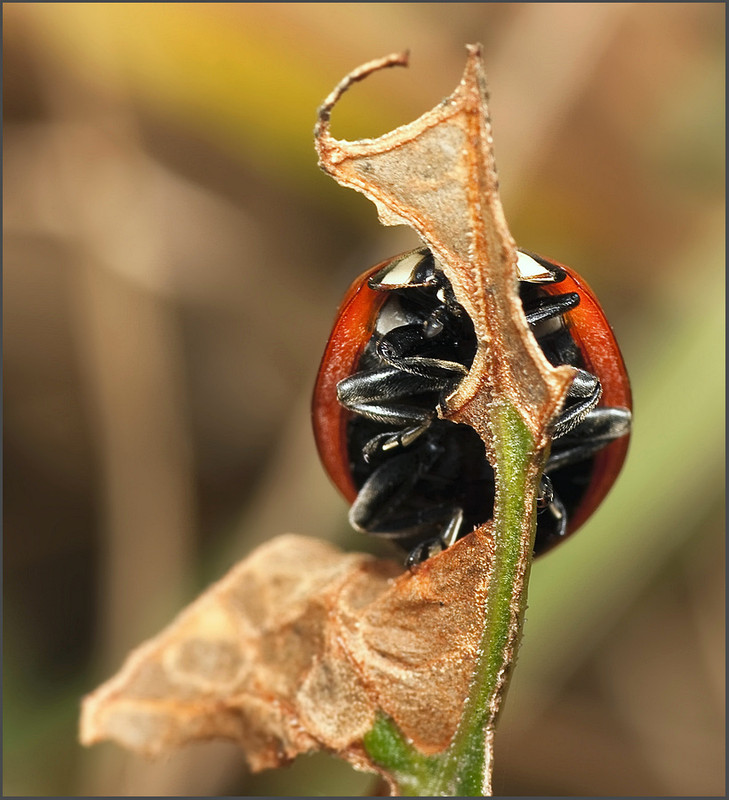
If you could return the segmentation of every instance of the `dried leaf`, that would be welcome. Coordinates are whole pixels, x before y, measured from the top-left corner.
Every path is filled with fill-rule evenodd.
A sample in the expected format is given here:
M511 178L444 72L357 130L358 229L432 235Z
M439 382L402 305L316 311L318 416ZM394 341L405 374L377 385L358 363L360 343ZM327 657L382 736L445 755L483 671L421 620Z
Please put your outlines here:
M363 735L372 727L378 709L387 713L424 753L443 750L454 733L468 689L482 632L486 575L483 558L474 556L490 549L490 535L480 532L430 560L415 574L403 574L399 564L360 554L344 554L322 541L291 535L278 537L258 549L184 611L167 629L132 653L118 674L83 700L80 738L86 746L108 738L143 754L155 755L187 742L215 737L237 740L253 770L278 766L307 751L321 748L340 754L359 767L374 769L360 745Z
M552 368L529 329L518 292L516 247L505 220L498 189L484 72L478 45L470 45L464 76L453 94L417 120L375 139L350 142L334 139L329 132L330 111L351 84L384 67L407 64L407 54L392 55L358 68L340 83L321 107L315 137L321 166L342 185L358 190L374 202L384 225L407 224L417 232L435 256L474 326L478 348L469 372L437 411L445 419L470 425L482 439L496 479L493 524L494 548L480 555L488 564L485 568L489 591L486 604L480 657L456 735L445 750L425 765L420 754L396 748L382 750L379 761L389 766L392 781L424 794L490 794L494 728L520 639L534 539L536 492L550 442L550 429L563 404L574 373L570 367Z
M365 64L340 82L321 107L315 135L321 166L341 184L361 192L376 204L383 225L407 224L415 230L438 258L458 300L471 317L479 347L471 371L448 401L447 418L472 425L484 441L489 458L494 462L491 404L504 400L517 409L540 449L547 445L546 428L558 412L574 373L569 367L552 368L530 333L517 292L516 247L505 220L498 190L484 72L478 45L469 45L466 69L455 93L416 120L378 138L352 142L334 139L328 130L331 110L351 84L384 67L407 64L407 54L396 54Z
M519 640L534 531L534 501L539 472L549 442L548 429L563 400L573 372L567 368L552 369L529 331L517 292L516 251L504 219L498 193L479 47L471 46L463 79L452 96L416 121L374 140L342 142L329 136L329 112L347 87L379 68L406 62L405 56L392 56L364 65L342 81L322 107L316 133L321 165L344 185L358 189L375 202L384 223L411 225L436 255L474 325L479 348L470 372L447 402L442 416L471 425L482 438L496 474L495 519L413 571L401 575L399 565L362 555L343 555L323 543L293 536L280 537L260 549L194 603L172 626L133 654L117 676L83 701L82 730L84 744L108 737L148 754L198 738L225 737L239 741L253 770L276 766L317 747L338 753L358 767L379 771L395 792L399 784L437 793L489 793L494 725ZM397 766L387 755L375 763L362 742L388 730L411 751Z

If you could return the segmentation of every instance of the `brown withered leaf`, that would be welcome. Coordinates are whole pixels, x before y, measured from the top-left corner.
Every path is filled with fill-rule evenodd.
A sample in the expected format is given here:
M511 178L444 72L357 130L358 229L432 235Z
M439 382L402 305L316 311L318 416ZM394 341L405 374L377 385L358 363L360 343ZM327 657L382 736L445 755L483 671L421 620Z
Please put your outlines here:
M547 444L546 431L561 406L574 372L568 367L552 368L530 333L517 291L516 247L505 220L498 189L485 77L479 45L469 45L466 67L458 87L449 97L414 121L376 138L351 142L332 138L329 128L330 112L349 86L381 68L407 64L408 54L395 54L364 64L341 81L321 106L315 136L320 165L342 185L358 190L376 204L381 222L390 225L406 224L416 231L438 259L458 299L475 326L478 349L471 370L447 402L446 418L471 425L484 441L490 460L494 462L491 403L506 401L518 410L540 450Z
M516 247L505 219L499 195L485 77L479 45L469 45L466 67L458 87L449 97L414 121L375 139L351 142L332 138L329 123L331 111L350 85L381 68L407 64L407 55L393 55L363 65L340 82L320 109L315 135L320 166L340 184L357 190L374 202L384 225L406 224L415 230L436 257L458 300L473 323L478 347L472 365L456 390L441 403L437 413L445 419L471 426L482 439L495 476L494 524L495 549L473 556L484 560L489 596L481 595L487 606L482 642L483 652L459 731L442 758L438 781L422 783L421 788L439 792L479 791L490 795L490 775L493 762L493 732L520 639L535 530L535 507L539 476L547 456L551 426L561 408L575 372L570 367L552 368L530 331L519 296ZM465 758L471 765L461 783L459 777Z
M392 776L369 760L361 741L382 711L421 753L442 754L454 740L482 646L495 681L483 727L488 743L518 642L531 550L536 485L550 423L558 411L573 373L567 368L552 369L530 334L518 296L515 246L503 217L493 159L483 71L478 47L470 46L465 73L454 94L419 119L377 139L346 143L329 135L329 114L344 90L380 67L406 62L403 56L393 56L361 66L340 83L321 108L316 137L321 165L341 183L359 190L375 202L384 223L411 225L433 251L474 324L479 348L470 371L447 402L444 417L471 425L484 440L488 457L498 468L498 434L493 425L495 406L517 410L535 441L524 495L518 564L504 557L504 530L496 539L490 522L406 574L398 564L359 554L344 555L320 541L284 535L260 548L190 606L167 630L132 654L118 675L83 701L81 736L85 745L108 738L149 755L195 739L225 737L239 742L253 770L277 766L311 749L325 749L345 757L357 767L380 771L395 791ZM508 611L508 633L489 625L488 608L493 598L502 598L493 616ZM500 580L509 590L486 594Z
M190 741L224 737L239 743L252 770L278 766L314 748L335 752L361 768L373 769L361 746L362 736L372 727L378 708L391 716L406 735L424 752L437 752L446 747L456 727L468 689L482 632L486 575L484 554L492 548L490 535L486 529L460 541L444 553L431 558L415 574L403 573L399 564L361 554L344 554L325 542L295 535L280 536L259 548L185 610L167 629L132 653L118 674L83 700L80 738L86 746L108 738L142 754L155 755Z

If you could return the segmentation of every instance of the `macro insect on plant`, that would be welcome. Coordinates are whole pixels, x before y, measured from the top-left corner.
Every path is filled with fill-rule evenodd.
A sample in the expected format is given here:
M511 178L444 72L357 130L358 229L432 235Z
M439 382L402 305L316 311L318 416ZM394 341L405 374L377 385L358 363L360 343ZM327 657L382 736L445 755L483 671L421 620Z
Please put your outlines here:
M330 136L329 113L349 86L380 69L407 64L407 54L396 54L361 65L342 80L320 107L314 137L321 167L343 186L357 189L376 203L382 223L410 225L424 245L376 266L353 283L337 315L316 382L312 412L317 445L329 476L352 504L350 519L359 530L392 538L406 550L408 566L360 553L343 553L321 540L294 535L277 536L258 548L192 604L166 630L131 654L120 673L83 700L82 740L88 744L108 737L151 755L202 737L238 740L253 771L280 766L302 753L321 748L384 778L392 794L475 796L491 794L495 729L521 637L532 557L562 541L596 509L620 470L628 444L632 405L627 375L610 326L587 284L572 269L516 248L500 204L480 47L471 45L462 79L452 95L416 120L381 137L351 142Z
M393 539L409 551L407 564L412 567L467 534L493 515L494 477L481 440L472 428L439 418L438 411L471 366L476 348L475 332L467 313L456 301L450 284L430 251L423 247L395 257L357 277L342 302L321 364L313 398L313 422L318 451L333 482L351 503L350 522L359 531ZM630 387L619 348L603 311L585 281L571 269L521 250L517 260L521 302L532 332L551 365L569 365L577 368L564 406L552 429L552 448L541 479L534 555L540 556L585 522L610 490L627 452L631 415Z
M339 83L320 110L316 134L321 166L342 185L358 190L374 202L384 225L408 224L426 245L380 264L355 281L340 308L320 367L312 405L318 451L331 478L351 504L350 523L361 531L390 538L409 551L406 562L415 576L479 532L489 537L473 552L485 570L485 595L473 599L486 610L479 654L457 729L445 749L422 764L423 755L385 721L364 742L377 763L388 765L395 784L421 794L490 794L494 729L521 635L532 556L545 552L583 524L608 492L625 460L631 421L631 399L627 372L608 321L587 284L571 269L516 248L500 203L480 46L469 46L469 63L458 91L418 119L374 140L338 141L329 134L329 113L346 89L378 68L407 64L407 54L391 56L358 68Z

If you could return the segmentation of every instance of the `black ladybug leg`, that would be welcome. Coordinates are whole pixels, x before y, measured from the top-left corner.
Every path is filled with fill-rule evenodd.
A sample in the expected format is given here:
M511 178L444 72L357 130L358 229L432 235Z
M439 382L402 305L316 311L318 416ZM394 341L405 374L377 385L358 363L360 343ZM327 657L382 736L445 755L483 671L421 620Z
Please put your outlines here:
M627 409L619 408L605 407L591 410L580 424L563 437L554 440L551 453L545 468L545 473L555 473L564 468L589 458L613 441L627 434L630 430L631 414ZM566 534L568 521L566 509L559 496L554 492L546 507L541 508L537 523L536 556L548 549L560 538ZM551 482L549 476L545 474L541 480ZM540 495L544 495L544 482L540 486Z
M554 492L551 480L547 475L542 474L540 481L539 493L537 497L537 504L540 509L547 508L554 498Z
M374 470L360 489L356 498L349 511L349 521L354 528L364 533L377 534L391 538L403 538L403 519L406 527L413 525L413 520L407 518L407 512L403 510L403 504L422 474L432 463L433 456L422 448L418 448L414 451L405 450L385 461Z
M429 392L437 393L453 385L452 369L431 363L433 359L415 359L420 362L418 372L407 371L395 366L384 366L380 368L359 372L339 382L337 386L337 395L339 403L354 413L376 422L398 426L405 426L404 430L393 433L388 432L372 439L365 455L368 459L377 448L387 449L400 445L407 446L428 428L435 415L435 410L421 407L410 403L397 401L403 399L407 400L417 395Z
M442 448L429 441L408 450L402 450L387 459L374 469L361 488L349 511L349 520L353 527L362 532L395 539L410 539L440 530L439 536L433 538L441 541L441 547L448 546L457 537L462 519L462 511L443 504L425 505L412 501L413 489L419 481L425 480L434 463L442 456Z
M378 466L371 474L360 490L349 512L349 522L358 531L397 540L412 540L421 537L421 541L411 550L406 562L408 568L452 545L461 533L464 514L462 508L439 504L424 506L412 497L418 481L425 480L435 461L442 456L441 448L429 442L412 450L401 451Z
M551 472L586 459L613 441L626 435L630 429L632 416L630 411L624 408L602 407L593 409L576 428L567 435L554 441L545 471Z
M553 519L551 520L550 527L552 530L549 537L550 539L561 538L566 534L568 518L566 510L560 498L555 494L552 500L548 505L544 513L550 515Z
M524 304L524 309L527 321L532 326L536 326L537 324L562 315L578 306L580 302L580 298L578 294L573 292L563 294L548 296L543 296Z
M560 414L553 432L553 438L557 439L564 436L581 424L598 403L602 393L601 384L595 376L584 370L578 369L567 395L567 399L578 398L579 402L570 405Z
M359 372L339 382L337 386L337 397L341 405L353 412L372 421L402 428L396 432L388 431L372 438L364 452L367 461L376 450L409 445L429 427L435 415L435 411L406 402L398 402L426 392L439 392L444 384L444 380L408 374L388 366L377 369Z
M433 412L406 402L398 402L426 392L436 392L443 388L445 381L437 379L411 375L390 366L359 372L339 382L337 386L337 398L340 404L351 411L374 421L386 424L401 424L406 425L425 422L433 417Z
M406 567L410 569L416 565L451 546L458 538L463 522L463 510L460 508L455 508L442 534L438 536L424 541L415 546L409 553L405 563Z
M555 494L551 480L547 475L543 474L541 478L539 494L537 498L537 504L540 516L537 523L538 529L542 531L549 530L547 535L550 540L564 536L566 532L568 519L566 510L560 498ZM540 515L546 515L546 519Z
M414 406L375 401L365 402L357 402L353 400L348 400L341 404L353 412L371 420L386 424L399 425L412 425L416 427L427 427L435 415L431 411Z
M443 324L439 316L434 313L427 318L422 325L413 324L400 326L381 336L377 344L377 354L384 362L397 369L407 373L435 380L447 380L452 382L461 378L467 374L468 368L458 362L424 356L422 353L443 329Z
M607 407L593 409L580 425L568 438L576 437L588 439L606 444L627 434L630 430L632 418L631 412L627 408Z

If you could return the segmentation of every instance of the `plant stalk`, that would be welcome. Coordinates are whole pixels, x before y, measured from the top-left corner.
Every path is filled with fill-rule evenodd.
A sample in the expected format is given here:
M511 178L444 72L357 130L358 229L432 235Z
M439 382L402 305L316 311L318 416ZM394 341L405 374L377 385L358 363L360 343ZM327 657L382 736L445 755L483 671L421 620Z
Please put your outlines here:
M401 794L415 796L491 796L494 728L517 652L526 604L527 586L536 525L535 502L540 465L535 464L533 438L515 408L506 404L494 406L491 422L493 428L495 453L494 556L490 566L484 630L473 679L458 728L448 748L441 754L426 756L415 750L389 718L381 716L365 739L365 746L369 754L395 781Z

